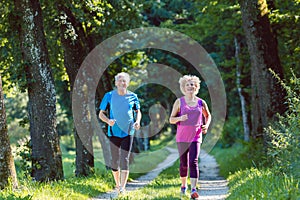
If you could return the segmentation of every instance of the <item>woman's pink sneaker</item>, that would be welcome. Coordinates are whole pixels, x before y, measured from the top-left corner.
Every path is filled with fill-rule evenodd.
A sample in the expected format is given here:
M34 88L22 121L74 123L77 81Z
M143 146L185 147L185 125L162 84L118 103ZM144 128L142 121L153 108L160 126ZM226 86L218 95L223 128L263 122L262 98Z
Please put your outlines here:
M196 199L200 196L199 195L196 189L192 189L191 193L191 197L192 199Z

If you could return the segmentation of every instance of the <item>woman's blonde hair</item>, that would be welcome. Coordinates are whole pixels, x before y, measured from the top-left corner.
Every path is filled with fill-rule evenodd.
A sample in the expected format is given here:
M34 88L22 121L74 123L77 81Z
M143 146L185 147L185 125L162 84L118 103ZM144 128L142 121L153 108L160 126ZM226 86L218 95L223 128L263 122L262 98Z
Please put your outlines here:
M116 75L115 76L115 84L116 84L120 77L124 77L128 84L129 84L130 80L130 75L128 73L124 72L121 72Z
M200 87L201 80L200 82L200 80L197 76L193 75L185 75L179 79L180 88L181 92L185 95L185 86L188 81L190 81L194 82L196 86L196 90L195 95L197 95L199 91Z

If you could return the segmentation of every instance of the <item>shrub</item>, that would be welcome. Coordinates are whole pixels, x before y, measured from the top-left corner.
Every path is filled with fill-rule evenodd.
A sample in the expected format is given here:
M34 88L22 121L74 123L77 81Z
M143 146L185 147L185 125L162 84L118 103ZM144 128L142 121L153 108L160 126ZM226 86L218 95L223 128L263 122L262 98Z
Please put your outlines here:
M16 165L17 169L19 168L21 169L17 170L20 174L21 175L26 177L29 178L31 173L32 168L31 165L32 158L31 141L29 137L25 137L19 140L18 139L17 150L16 155L19 156L20 159L17 160Z
M300 134L300 100L299 96L300 90L300 78L297 78L293 72L293 75L290 80L290 84L286 85L282 80L281 83L287 92L287 101L288 109L284 116L279 116L279 122L274 124L266 129L266 131L271 141L268 145L267 156L268 154L268 160L272 167L280 171L299 179L300 177L300 162L299 158L300 152L300 140L299 142Z

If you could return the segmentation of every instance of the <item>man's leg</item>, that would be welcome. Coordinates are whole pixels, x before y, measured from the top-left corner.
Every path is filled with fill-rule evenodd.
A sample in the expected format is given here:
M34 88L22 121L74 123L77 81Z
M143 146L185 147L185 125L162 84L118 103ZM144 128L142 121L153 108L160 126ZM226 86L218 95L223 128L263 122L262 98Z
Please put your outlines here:
M125 189L129 174L129 159L133 142L133 136L128 136L124 138L123 137L121 144L121 155L120 159L121 175L121 180L120 191L124 191Z
M120 191L124 191L125 189L126 184L128 179L129 174L129 170L121 170L121 178Z
M120 171L119 170L117 171L112 171L116 186L116 188L119 192L120 182Z
M119 162L119 157L120 159L119 152L121 139L117 137L112 136L110 139L110 146L112 159L111 160L111 166L112 172L115 182L116 186L114 187L118 190L119 190L120 184L120 179Z

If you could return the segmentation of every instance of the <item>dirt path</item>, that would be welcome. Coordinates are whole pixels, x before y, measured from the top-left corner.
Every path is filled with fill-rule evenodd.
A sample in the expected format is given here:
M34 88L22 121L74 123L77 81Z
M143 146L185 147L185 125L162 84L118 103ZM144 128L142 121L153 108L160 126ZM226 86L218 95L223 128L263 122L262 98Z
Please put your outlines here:
M201 154L200 169L200 179L198 182L200 186L200 198L198 199L205 200L219 200L226 199L226 198L228 194L227 180L219 176L219 170L218 165L214 157L206 153L205 151L201 150Z
M201 150L200 177L199 183L200 187L200 198L198 199L205 200L220 200L226 198L228 192L227 181L222 178L218 176L219 169L218 171L218 166L214 157ZM137 189L141 188L145 186L158 176L161 171L173 165L173 164L178 158L178 153L176 149L168 148L170 155L152 171L145 175L140 177L136 180L127 184L126 189L128 192ZM90 200L105 200L112 199L117 197L117 191L110 191Z

